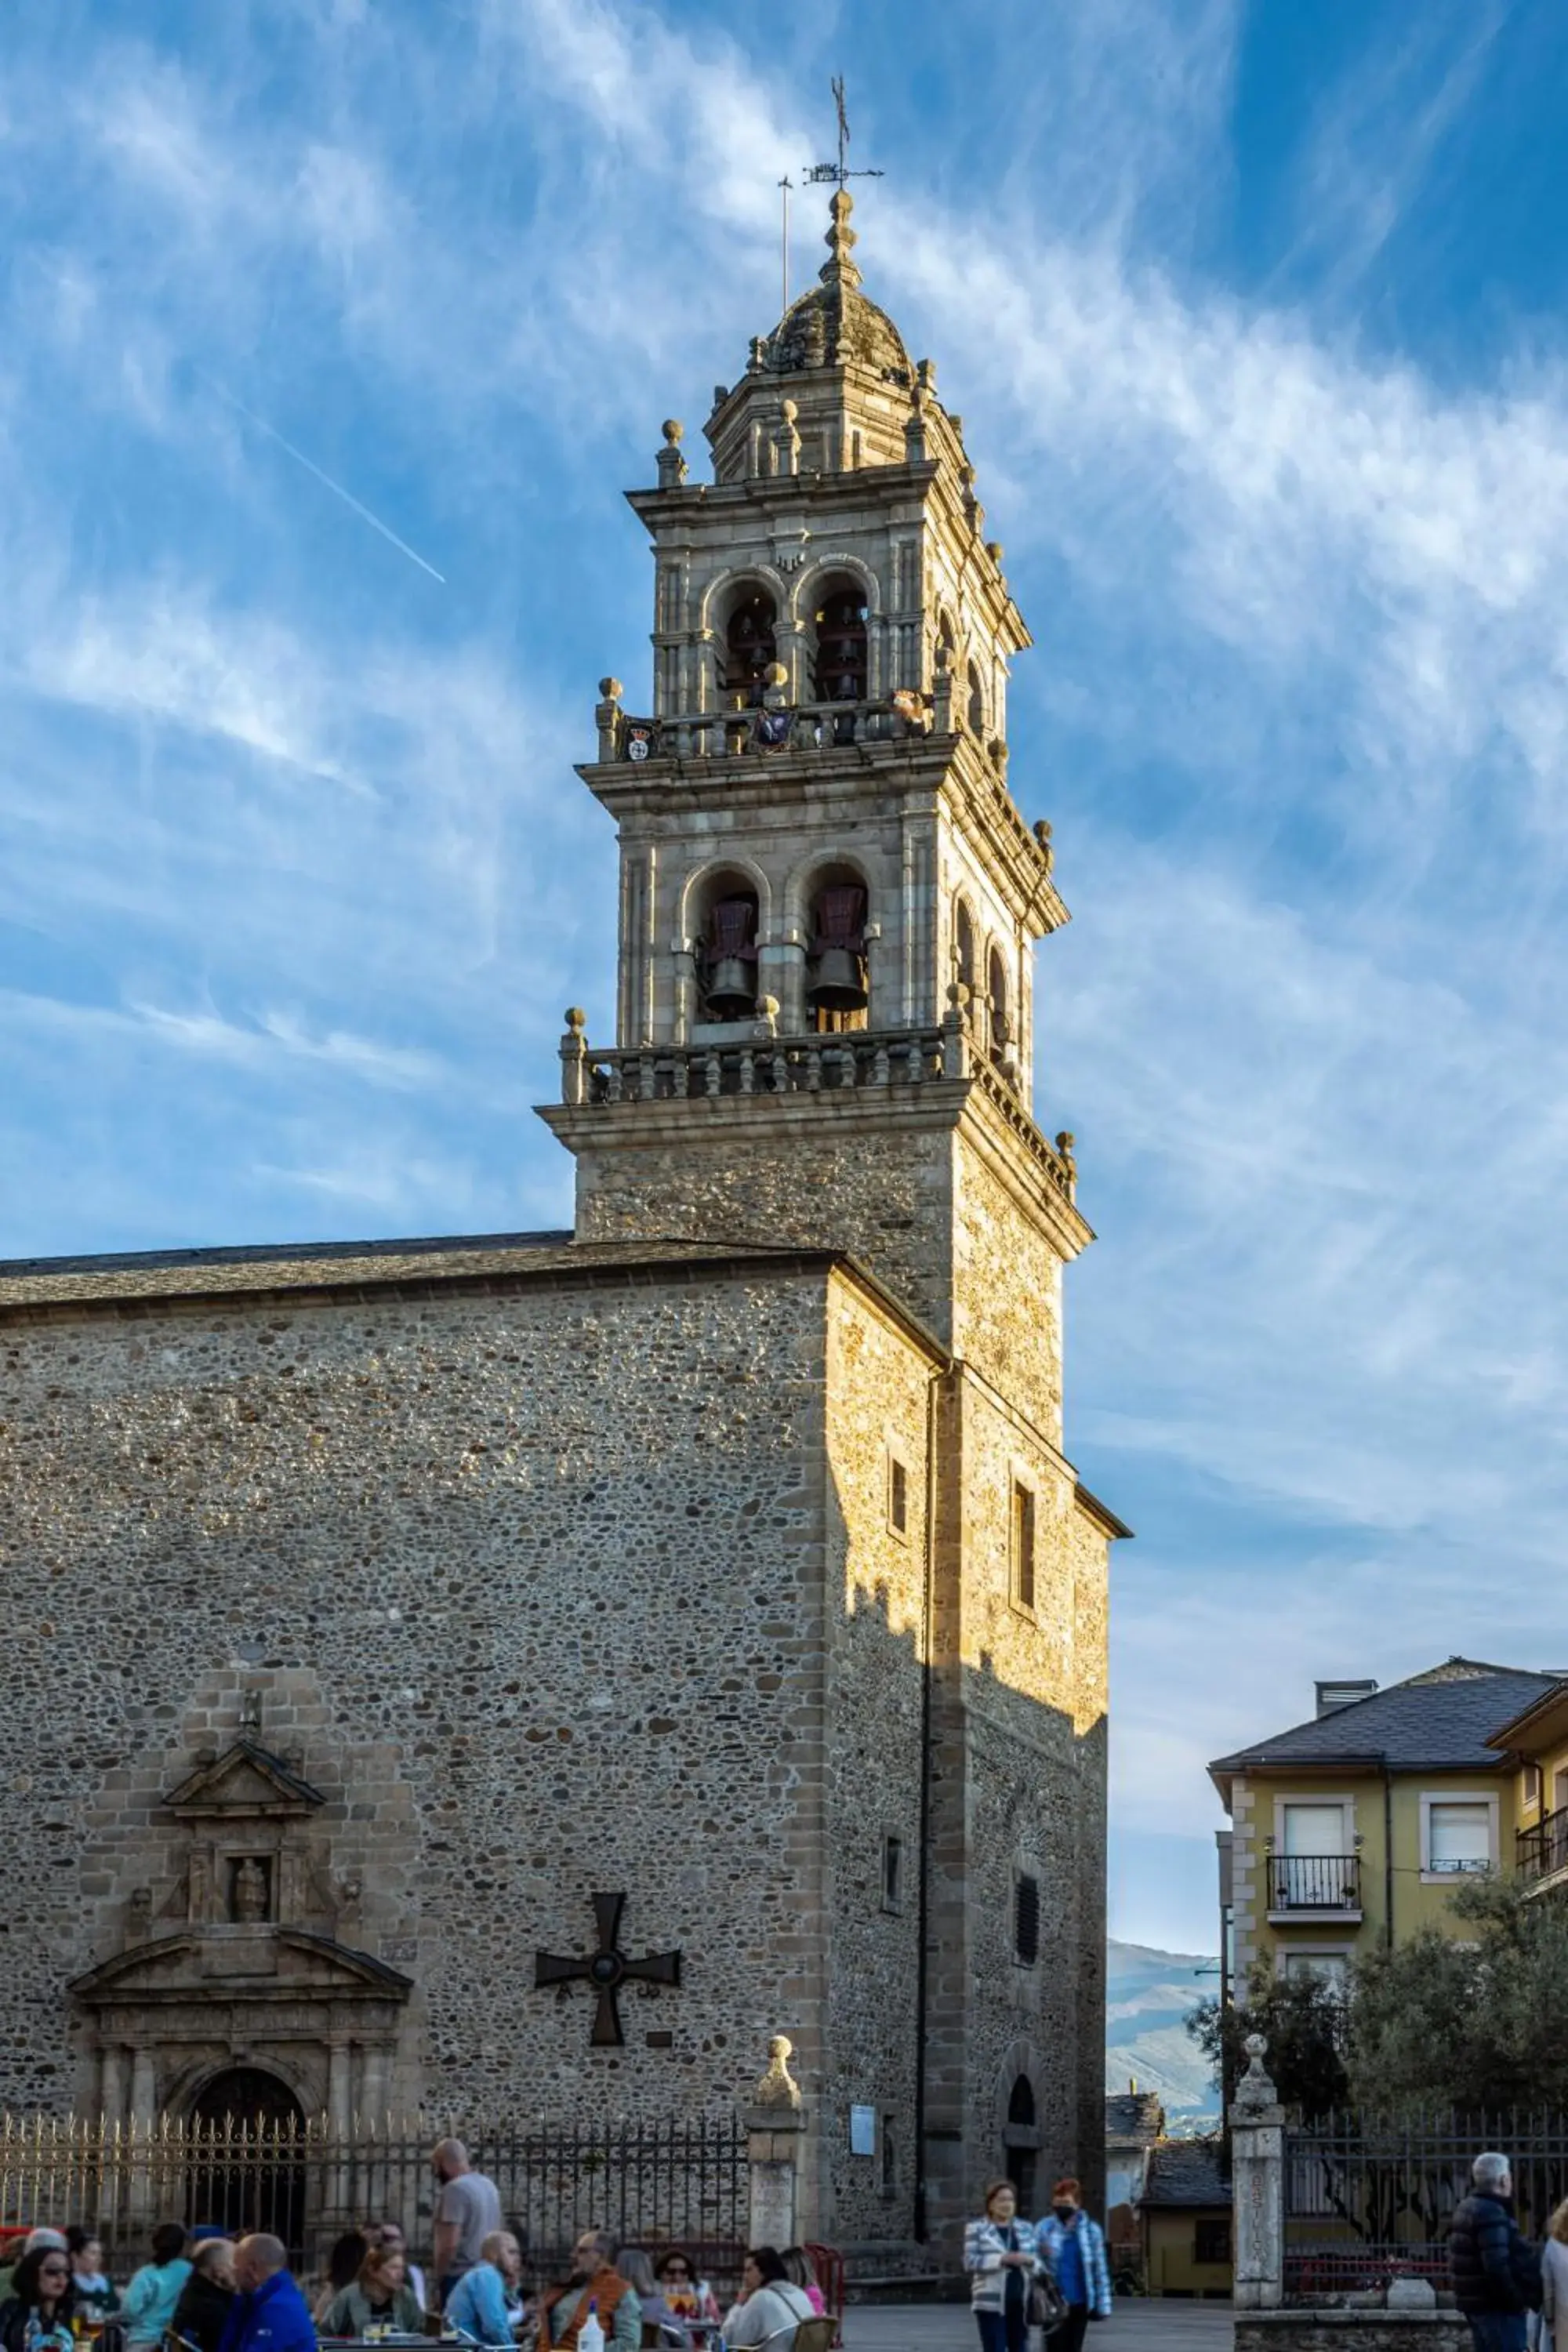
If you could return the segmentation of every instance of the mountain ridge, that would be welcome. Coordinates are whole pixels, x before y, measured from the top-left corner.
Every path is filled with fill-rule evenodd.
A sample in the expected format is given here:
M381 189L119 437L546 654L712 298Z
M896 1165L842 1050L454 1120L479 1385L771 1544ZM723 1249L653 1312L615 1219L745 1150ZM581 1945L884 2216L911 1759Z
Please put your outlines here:
M1108 1940L1105 2085L1108 2095L1126 2092L1131 2084L1159 2095L1171 2119L1218 2115L1218 2097L1206 2060L1184 2030L1184 2020L1202 2000L1215 1997L1218 1988L1218 1961L1211 1955L1174 1953L1113 1938Z

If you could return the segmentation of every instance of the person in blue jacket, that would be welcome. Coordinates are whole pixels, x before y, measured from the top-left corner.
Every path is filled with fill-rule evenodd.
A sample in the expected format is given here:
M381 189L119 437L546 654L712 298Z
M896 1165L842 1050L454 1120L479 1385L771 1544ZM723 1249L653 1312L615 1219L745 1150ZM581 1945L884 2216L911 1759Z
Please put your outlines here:
M234 2271L237 2292L221 2342L220 2352L317 2352L317 2334L305 2298L288 2270L286 2251L281 2242L269 2234L254 2234L240 2241L235 2251Z
M1068 2176L1057 2181L1052 2191L1051 2216L1038 2227L1037 2248L1049 2263L1058 2289L1068 2307L1066 2315L1051 2340L1051 2352L1079 2352L1089 2322L1109 2319L1111 2312L1111 2291L1103 2231L1081 2208L1079 2181Z
M460 2275L444 2307L444 2322L468 2342L486 2347L510 2347L515 2343L514 2307L508 2295L515 2292L521 2274L521 2252L512 2233L503 2231L489 2233L481 2242L479 2261Z

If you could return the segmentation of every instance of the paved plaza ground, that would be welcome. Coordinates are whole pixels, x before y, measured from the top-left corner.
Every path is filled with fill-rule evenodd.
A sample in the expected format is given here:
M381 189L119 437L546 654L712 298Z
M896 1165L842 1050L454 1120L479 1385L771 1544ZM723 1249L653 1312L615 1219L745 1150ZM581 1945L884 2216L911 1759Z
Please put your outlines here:
M1215 2352L1232 2342L1232 2312L1229 2304L1152 2299L1120 2301L1110 2323L1090 2328L1086 2352L1185 2352L1188 2347L1205 2347ZM918 2306L854 2306L846 2317L845 2352L978 2352L978 2335L967 2306L959 2305Z

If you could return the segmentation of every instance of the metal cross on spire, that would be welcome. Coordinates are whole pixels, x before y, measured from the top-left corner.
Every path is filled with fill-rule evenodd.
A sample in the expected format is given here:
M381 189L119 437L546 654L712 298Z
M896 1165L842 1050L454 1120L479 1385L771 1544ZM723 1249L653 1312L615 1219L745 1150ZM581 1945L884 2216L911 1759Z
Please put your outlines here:
M885 175L881 170L868 167L851 172L847 161L850 137L846 104L845 83L842 76L836 76L831 85L836 103L837 121L837 163L818 163L805 168L804 183L807 184L833 183L842 189L851 177L879 177Z

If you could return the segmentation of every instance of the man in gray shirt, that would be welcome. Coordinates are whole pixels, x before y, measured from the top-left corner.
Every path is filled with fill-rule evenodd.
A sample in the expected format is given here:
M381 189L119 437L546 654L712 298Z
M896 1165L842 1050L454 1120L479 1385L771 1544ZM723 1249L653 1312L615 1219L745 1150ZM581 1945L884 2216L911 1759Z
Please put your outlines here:
M471 2168L467 2149L461 2142L450 2137L442 2139L432 2152L432 2166L439 2186L435 2208L433 2267L437 2305L442 2307L459 2277L479 2262L484 2239L502 2227L499 2194L492 2181Z

